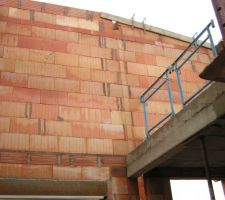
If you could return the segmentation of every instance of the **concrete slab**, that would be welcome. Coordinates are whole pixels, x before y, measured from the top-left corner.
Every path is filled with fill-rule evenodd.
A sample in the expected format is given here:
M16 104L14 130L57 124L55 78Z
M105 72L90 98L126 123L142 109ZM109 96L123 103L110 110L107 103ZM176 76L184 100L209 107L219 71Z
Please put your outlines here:
M223 48L223 49L219 54L217 58L215 58L213 62L206 67L200 75L201 78L208 80L216 81L221 82L225 82L225 48Z
M199 137L213 135L216 139L213 144L208 143L208 147L212 145L217 150L223 151L221 155L225 155L225 149L219 145L217 146L218 141L222 141L221 138L225 137L224 131L219 131L216 129L208 128L211 126L220 127L224 130L223 123L224 125L225 111L225 83L213 83L212 85L197 97L179 113L151 136L150 139L145 141L127 156L127 173L128 177L134 177L150 171L157 167L163 166L164 167L168 166L191 167L202 167L202 161L196 165L196 161L199 160L200 155L194 154L199 151L198 141L195 140ZM225 166L224 158L220 161L215 159L215 167L220 166ZM189 152L186 153L187 147L191 156L185 158ZM177 158L183 158L177 163ZM216 157L211 154L212 159ZM179 166L182 162L184 166ZM181 155L184 151L186 154ZM213 154L216 151L212 150Z

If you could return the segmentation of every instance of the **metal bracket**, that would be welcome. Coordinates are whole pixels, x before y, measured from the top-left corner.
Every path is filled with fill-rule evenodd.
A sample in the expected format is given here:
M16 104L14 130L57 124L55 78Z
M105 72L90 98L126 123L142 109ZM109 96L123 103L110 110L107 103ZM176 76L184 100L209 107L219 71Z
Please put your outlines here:
M192 37L194 41L195 39L198 35L197 31L193 36L194 37ZM198 44L196 40L194 43L194 47L197 48L198 46Z
M132 21L132 30L134 27L134 25L135 13L134 13L131 19Z
M144 33L146 33L146 18L145 16L142 22Z

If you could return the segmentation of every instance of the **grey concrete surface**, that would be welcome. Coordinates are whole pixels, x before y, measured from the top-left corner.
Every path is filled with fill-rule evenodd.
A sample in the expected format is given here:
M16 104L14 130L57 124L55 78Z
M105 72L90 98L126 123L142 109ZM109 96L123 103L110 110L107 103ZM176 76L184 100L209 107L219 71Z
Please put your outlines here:
M128 177L134 177L149 172L158 167L184 167L189 168L198 167L202 168L203 164L200 153L200 146L198 142L198 137L207 137L206 142L207 147L211 147L208 149L210 165L214 167L225 167L225 125L225 83L214 83L204 91L172 119L165 124L165 125L154 133L150 138L144 142L127 156L127 173Z

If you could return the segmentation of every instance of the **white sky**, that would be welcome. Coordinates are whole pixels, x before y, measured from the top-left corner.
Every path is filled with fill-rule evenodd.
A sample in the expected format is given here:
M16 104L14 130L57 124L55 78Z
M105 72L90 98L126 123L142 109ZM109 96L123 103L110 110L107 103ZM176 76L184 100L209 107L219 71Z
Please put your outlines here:
M211 4L211 0L168 0L140 0L136 1L132 0L39 0L41 1L61 5L95 11L108 13L127 18L131 18L135 12L135 20L141 22L146 16L146 23L150 25L192 37L196 32L200 33L203 28L213 19L216 24L216 28L212 30L213 38L216 44L222 38L218 27L213 8ZM174 200L210 200L208 191L207 182L198 180L200 181L171 181L172 185L173 195ZM225 200L223 190L220 182L213 182L216 195L216 200Z

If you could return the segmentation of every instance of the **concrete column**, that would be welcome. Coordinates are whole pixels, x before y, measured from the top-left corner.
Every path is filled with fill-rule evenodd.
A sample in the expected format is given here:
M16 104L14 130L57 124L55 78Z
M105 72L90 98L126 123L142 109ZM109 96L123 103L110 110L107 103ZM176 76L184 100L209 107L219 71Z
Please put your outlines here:
M170 182L168 178L157 178L145 177L145 188L146 192L147 200L172 200L172 194L170 184Z
M224 16L225 10L225 1L223 0L212 0L212 2L215 12L220 28L223 38L223 42L225 45L225 14Z

